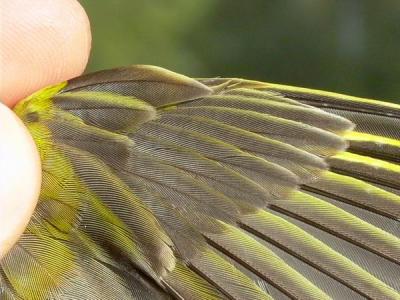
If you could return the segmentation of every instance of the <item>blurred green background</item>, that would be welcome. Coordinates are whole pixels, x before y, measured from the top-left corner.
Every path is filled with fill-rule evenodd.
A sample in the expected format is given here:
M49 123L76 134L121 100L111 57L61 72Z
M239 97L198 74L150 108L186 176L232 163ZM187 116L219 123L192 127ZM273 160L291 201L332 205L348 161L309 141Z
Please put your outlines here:
M282 0L143 0L81 0L91 20L93 35L93 50L88 69L90 71L130 64L154 64L195 77L241 77L335 91L400 103L400 0L394 0Z

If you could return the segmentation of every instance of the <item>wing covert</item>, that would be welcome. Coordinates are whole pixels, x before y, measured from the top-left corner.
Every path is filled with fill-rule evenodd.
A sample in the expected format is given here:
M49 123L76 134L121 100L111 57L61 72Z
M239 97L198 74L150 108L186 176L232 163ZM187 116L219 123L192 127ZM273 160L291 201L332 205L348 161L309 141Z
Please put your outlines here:
M323 299L349 297L381 299L400 299L400 285L393 278L400 277L399 173L397 154L399 138L394 132L400 122L400 107L342 95L237 79L193 79L153 66L132 66L85 75L32 95L17 107L16 111L34 136L42 157L44 183L39 204L23 238L0 264L0 288L6 297L40 299L46 295L58 299L87 295L94 286L105 287L104 282L116 282L110 286L115 294L127 299L177 298L190 299L265 299L276 298ZM20 279L25 270L16 267L16 263L26 263L30 269L33 262L44 262L24 280ZM381 127L367 127L371 118L387 118ZM107 299L113 293L97 294L92 299ZM96 276L87 271L92 268L103 274ZM370 264L371 259L377 260L382 267ZM376 145L382 135L382 146ZM70 267L61 272L65 263ZM37 292L36 285L45 287Z

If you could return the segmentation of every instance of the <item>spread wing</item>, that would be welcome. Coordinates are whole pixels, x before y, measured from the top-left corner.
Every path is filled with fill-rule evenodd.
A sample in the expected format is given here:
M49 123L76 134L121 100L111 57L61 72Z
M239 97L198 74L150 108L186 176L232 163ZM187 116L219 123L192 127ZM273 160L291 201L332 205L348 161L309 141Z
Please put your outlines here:
M193 79L152 66L134 66L85 75L34 94L15 109L29 129L39 147L43 168L43 186L39 203L26 231L18 243L0 263L0 295L6 299L272 299L365 299L400 299L400 106L336 94L238 79Z

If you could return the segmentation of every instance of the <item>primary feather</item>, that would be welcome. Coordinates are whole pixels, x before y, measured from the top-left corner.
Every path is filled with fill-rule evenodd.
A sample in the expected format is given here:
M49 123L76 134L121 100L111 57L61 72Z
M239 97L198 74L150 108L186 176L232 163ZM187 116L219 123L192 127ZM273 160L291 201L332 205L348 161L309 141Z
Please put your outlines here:
M43 185L39 203L24 235L0 263L0 299L184 299L400 299L400 135L400 106L337 94L239 79L192 79L160 68L148 66L132 66L85 75L43 90L29 97L15 109L34 137L41 155L43 170Z

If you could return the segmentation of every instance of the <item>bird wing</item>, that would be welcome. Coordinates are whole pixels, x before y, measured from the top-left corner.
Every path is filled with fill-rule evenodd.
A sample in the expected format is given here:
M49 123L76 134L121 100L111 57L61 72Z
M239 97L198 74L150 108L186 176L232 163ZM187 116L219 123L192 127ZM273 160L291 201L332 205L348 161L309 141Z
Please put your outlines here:
M42 90L23 101L15 110L29 129L37 145L42 159L43 183L39 203L23 236L0 263L0 295L6 299L257 299L400 299L400 106L377 101L318 91L240 79L193 79L153 66L132 66L89 74Z

